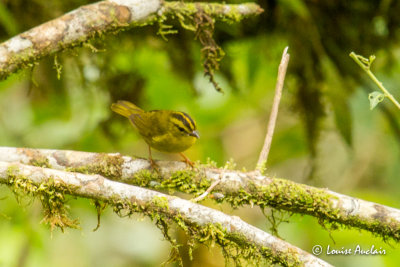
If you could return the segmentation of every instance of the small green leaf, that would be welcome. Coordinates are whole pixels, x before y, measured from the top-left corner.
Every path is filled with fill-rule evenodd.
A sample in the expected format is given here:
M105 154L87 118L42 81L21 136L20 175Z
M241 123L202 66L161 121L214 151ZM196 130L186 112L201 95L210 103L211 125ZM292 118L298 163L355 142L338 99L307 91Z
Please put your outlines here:
M369 65L371 65L376 58L376 56L375 55L371 55L369 58Z
M365 66L368 68L370 67L370 63L369 59L366 58L360 55L357 55L357 57L363 64Z
M384 94L377 91L373 91L375 92L370 93L368 97L368 98L370 102L370 110L373 110L378 104L384 100L385 96Z

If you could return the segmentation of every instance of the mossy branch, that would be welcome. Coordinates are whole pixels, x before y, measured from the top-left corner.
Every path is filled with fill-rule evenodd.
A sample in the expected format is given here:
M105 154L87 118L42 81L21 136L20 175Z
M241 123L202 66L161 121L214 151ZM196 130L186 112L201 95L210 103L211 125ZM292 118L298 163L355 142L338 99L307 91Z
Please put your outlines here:
M236 22L240 22L242 19L260 14L264 11L259 5L254 3L234 4L206 3L202 2L194 3L187 3L180 1L172 1L170 2L165 2L162 8L162 12L168 14L185 14L188 16L193 16L199 11L203 11L207 13L212 16L216 19L232 23Z
M26 165L19 163L12 163L0 161L0 182L13 188L21 189L34 195L38 192L38 188L46 188L51 184L51 194L67 194L102 201L111 205L117 213L128 215L138 212L149 216L169 239L168 230L168 222L174 222L194 240L201 243L206 243L214 242L218 244L226 251L234 251L246 259L259 263L264 260L286 266L332 266L327 263L296 247L282 240L246 223L239 218L230 216L216 210L185 200L147 189L110 180L100 175L89 175Z
M160 167L160 174L150 172L151 167L147 160L130 158L119 154L103 154L72 151L10 148L0 147L0 161L17 162L55 169L94 174L99 174L114 180L149 188L175 190L199 196L217 180L221 180L214 190L215 199L220 202L227 202L235 207L248 204L253 205L258 205L263 208L267 206L296 213L314 216L320 222L332 224L336 226L352 227L368 231L385 239L391 239L400 242L400 210L371 202L336 193L326 189L322 189L296 183L288 180L272 178L262 175L258 172L243 172L231 170L214 168L206 165L198 166L196 170L187 169L185 163L161 161L157 163Z
M128 1L120 0L108 0L80 7L62 16L33 28L10 39L0 44L0 80L7 78L10 74L14 73L21 69L32 67L42 58L73 47L80 46L97 36L109 33L113 33L133 27L149 25L158 21L162 21L168 16L175 16L179 18L178 14L194 15L200 9L205 10L211 17L232 22L236 22L246 17L259 14L262 10L258 5L249 3L238 5L219 4L209 3L197 3L165 2L161 0L132 0Z

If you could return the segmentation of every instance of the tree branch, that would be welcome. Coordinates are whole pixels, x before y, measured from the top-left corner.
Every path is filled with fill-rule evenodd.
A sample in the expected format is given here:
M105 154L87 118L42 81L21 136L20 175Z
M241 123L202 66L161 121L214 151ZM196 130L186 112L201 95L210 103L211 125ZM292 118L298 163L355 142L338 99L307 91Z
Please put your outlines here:
M325 222L363 229L380 236L385 239L390 238L398 242L400 241L400 210L375 203L340 194L326 189L322 189L296 183L288 180L266 177L257 172L242 172L231 170L213 168L208 166L199 166L197 171L186 169L185 163L162 161L157 163L160 167L160 175L149 171L151 167L148 161L143 159L136 159L118 154L103 154L84 152L55 150L31 149L0 147L0 161L15 162L63 170L87 173L100 174L106 177L123 182L156 189L173 189L192 194L201 195L215 180L221 180L214 190L223 194L217 201L226 201L235 206L248 204L263 207L267 206L292 212L314 216L321 222Z
M219 211L182 199L146 189L109 180L100 175L88 175L25 165L17 163L0 162L0 183L15 187L28 188L37 193L40 188L48 188L49 180L55 190L64 193L66 192L71 195L103 201L112 205L117 208L122 207L129 210L129 214L140 211L155 220L171 220L175 222L186 232L196 236L203 241L214 241L226 248L230 246L255 253L270 261L287 266L297 265L302 266L332 266L327 263L296 247L244 222L239 217L229 216Z
M199 10L205 10L212 16L219 18L224 18L230 21L238 21L248 16L260 14L262 10L258 5L250 3L238 5L228 5L208 3L195 3L165 2L161 0L111 0L107 1L101 1L93 4L80 7L60 17L40 25L16 36L0 44L0 80L6 79L9 75L23 68L31 67L44 57L66 49L70 49L80 45L95 37L106 33L115 32L135 26L141 26L151 24L169 15L173 15L180 12L189 15L193 14Z

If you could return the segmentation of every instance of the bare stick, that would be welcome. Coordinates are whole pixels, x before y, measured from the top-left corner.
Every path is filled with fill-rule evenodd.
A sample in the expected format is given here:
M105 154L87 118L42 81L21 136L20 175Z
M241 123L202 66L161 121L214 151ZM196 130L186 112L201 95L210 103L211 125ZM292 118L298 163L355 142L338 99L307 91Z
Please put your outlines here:
M287 46L283 52L282 58L279 67L274 99L272 108L268 124L267 133L265 139L264 145L260 154L259 158L256 169L263 169L266 165L271 145L277 117L278 113L279 105L282 93L283 86L286 73L290 56L287 52L288 48Z

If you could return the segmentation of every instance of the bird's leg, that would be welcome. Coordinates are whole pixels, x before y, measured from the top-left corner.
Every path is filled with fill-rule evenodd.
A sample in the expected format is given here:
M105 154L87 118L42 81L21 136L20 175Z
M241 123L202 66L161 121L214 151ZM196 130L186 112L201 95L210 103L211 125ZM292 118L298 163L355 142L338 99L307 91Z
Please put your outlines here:
M152 147L148 146L149 150L149 158L150 164L152 169L157 171L158 173L159 171L159 167L153 159L152 156L151 152L151 148Z
M193 168L194 168L194 162L193 162L189 159L182 153L178 153L183 157L184 160L182 161L184 162Z

